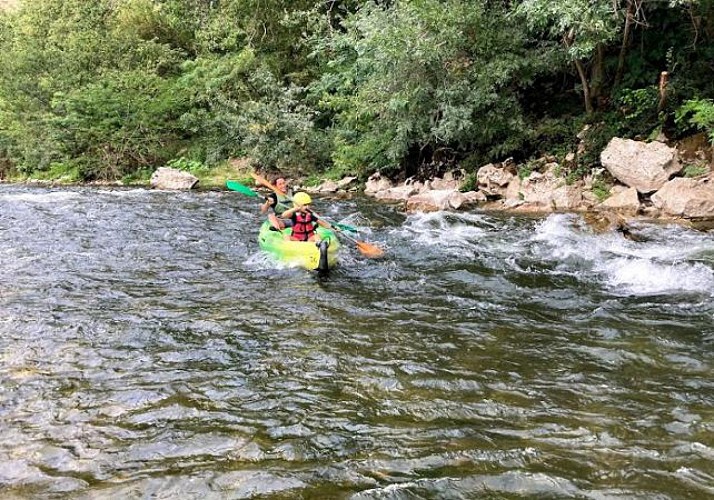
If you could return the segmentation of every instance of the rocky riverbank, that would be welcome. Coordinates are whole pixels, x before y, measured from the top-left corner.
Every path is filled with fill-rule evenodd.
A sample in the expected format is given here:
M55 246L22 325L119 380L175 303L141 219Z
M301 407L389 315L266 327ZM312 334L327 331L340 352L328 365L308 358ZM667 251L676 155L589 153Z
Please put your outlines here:
M372 175L365 184L364 193L382 202L399 204L407 211L457 210L476 208L524 213L543 213L562 211L604 213L603 219L620 221L637 217L677 221L705 227L714 225L714 174L712 170L712 146L701 140L694 148L689 144L679 147L659 141L647 142L613 138L599 156L603 168L584 178L571 182L562 174L574 160L574 154L568 155L562 163L551 157L544 157L527 165L519 165L510 160L485 165L477 170L475 189L462 192L467 177L464 171L449 172L442 177L421 181L410 179L400 183L395 183L377 173ZM327 182L312 190L323 193L337 193L349 188L353 179L347 178L339 182Z

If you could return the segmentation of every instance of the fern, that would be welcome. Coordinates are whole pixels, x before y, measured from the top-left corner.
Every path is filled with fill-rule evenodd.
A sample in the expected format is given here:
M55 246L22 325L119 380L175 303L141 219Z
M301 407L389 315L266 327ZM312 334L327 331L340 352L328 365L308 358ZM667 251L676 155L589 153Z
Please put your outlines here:
M693 99L685 102L677 111L675 116L675 120L678 125L685 124L689 124L706 133L709 139L710 143L714 145L714 102L710 99Z

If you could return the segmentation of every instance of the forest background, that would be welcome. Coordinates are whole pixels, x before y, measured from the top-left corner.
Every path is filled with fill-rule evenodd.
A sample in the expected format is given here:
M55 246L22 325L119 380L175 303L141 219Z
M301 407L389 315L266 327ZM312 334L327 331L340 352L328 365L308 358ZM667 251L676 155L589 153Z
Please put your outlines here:
M128 183L145 181L159 166L172 166L205 177L223 178L232 158L249 158L253 167L305 178L365 177L376 170L395 179L433 175L458 166L472 176L482 164L511 157L522 163L545 154L561 157L574 150L586 124L588 148L562 174L573 180L599 167L599 153L612 136L646 139L663 134L675 140L701 131L714 144L714 0L405 0L401 1L233 0L3 0L0 5L0 179L50 179L71 182L118 180ZM666 93L659 88L662 72L667 72Z

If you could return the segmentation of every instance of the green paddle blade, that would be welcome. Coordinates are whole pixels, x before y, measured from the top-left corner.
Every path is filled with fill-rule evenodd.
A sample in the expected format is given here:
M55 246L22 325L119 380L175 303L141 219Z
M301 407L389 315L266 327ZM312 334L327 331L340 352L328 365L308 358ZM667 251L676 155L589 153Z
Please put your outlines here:
M226 186L229 190L236 191L248 196L255 197L260 197L260 195L252 189L236 181L230 180L226 180Z
M329 221L331 225L332 225L340 229L355 233L359 232L358 231L357 229L351 226L345 224Z

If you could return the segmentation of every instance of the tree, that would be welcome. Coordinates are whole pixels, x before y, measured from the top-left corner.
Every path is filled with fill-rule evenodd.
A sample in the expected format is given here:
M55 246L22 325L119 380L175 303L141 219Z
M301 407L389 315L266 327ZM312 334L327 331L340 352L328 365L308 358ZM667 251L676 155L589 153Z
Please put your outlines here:
M575 67L582 89L584 106L587 113L592 113L594 109L593 100L598 94L602 85L603 69L604 47L618 37L620 25L613 6L617 6L618 1L606 0L562 0L555 2L548 0L524 0L515 9L516 16L525 19L529 27L539 36L544 36L546 40L556 41L562 45L567 58Z
M322 50L331 56L322 78L313 88L324 109L335 113L335 161L338 168L348 171L371 169L403 170L408 175L416 163L427 161L440 150L458 154L477 148L488 148L488 154L499 155L516 148L524 129L524 122L518 98L518 84L525 82L532 76L536 62L523 48L523 35L518 25L507 23L503 9L488 7L489 1L424 0L419 2L399 1L387 7L366 2L357 14L346 20L344 33L335 33Z

